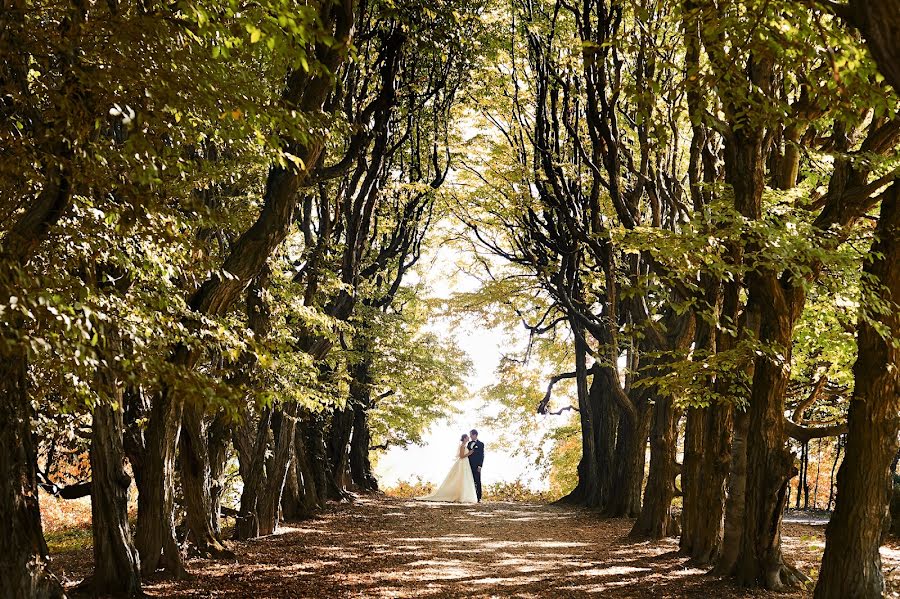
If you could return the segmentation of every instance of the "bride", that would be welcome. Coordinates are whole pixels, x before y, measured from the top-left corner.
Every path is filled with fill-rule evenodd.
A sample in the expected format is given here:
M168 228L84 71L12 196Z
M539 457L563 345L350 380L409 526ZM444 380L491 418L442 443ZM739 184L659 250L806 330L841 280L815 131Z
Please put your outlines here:
M457 459L444 481L437 490L430 494L416 499L430 501L445 501L450 502L473 503L477 501L474 479L468 457L472 452L467 449L468 435L462 434L457 453Z

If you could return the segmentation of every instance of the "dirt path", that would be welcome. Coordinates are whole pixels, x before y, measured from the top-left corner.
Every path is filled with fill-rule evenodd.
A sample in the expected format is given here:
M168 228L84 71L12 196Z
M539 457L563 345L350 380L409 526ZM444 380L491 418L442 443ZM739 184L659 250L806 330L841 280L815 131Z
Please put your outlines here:
M157 597L262 597L578 597L598 594L604 597L761 597L769 594L747 591L688 567L674 540L657 543L634 543L625 538L632 522L625 520L601 520L583 512L542 505L510 503L487 503L476 506L422 503L402 500L362 500L308 522L285 526L279 534L236 546L237 559L228 561L191 560L190 567L198 579L184 582L147 581L147 594ZM808 573L817 567L822 545L822 527L786 524L784 543L789 555ZM886 569L898 566L890 549ZM807 596L811 593L801 590L786 596Z
M286 525L275 535L235 545L235 560L190 560L189 567L196 579L179 582L157 578L145 581L145 589L150 597L220 598L353 597L633 597L661 599L679 597L810 597L812 588L779 595L741 589L688 566L685 559L677 554L677 542L637 543L626 539L631 520L603 520L584 512L544 505L496 502L473 506L422 503L396 499L363 499L351 505L336 506L333 511L311 521ZM815 576L823 546L823 526L786 523L783 541L787 554L803 571ZM78 555L57 555L54 562L71 582L90 572L89 550ZM896 547L882 549L890 592L897 592L900 554Z

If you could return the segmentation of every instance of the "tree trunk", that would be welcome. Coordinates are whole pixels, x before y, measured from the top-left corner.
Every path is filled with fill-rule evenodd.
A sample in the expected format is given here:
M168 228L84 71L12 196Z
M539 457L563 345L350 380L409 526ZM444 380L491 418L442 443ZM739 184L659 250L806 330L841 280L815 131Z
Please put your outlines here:
M603 369L595 365L593 369L594 373L589 395L592 412L595 417L595 441L597 472L599 488L599 507L603 513L607 511L614 493L616 429L620 414L620 410L612 394L612 383L619 383L610 379L615 374L609 369Z
M897 450L898 416L900 412L900 351L896 344L900 336L900 267L900 183L896 182L882 196L881 214L876 230L876 238L864 270L886 312L876 317L886 329L886 338L865 318L859 318L858 357L854 367L855 384L848 417L849 428L844 460L838 471L835 511L826 529L826 546L815 594L816 599L847 598L877 598L884 594L884 586L879 549L882 537L882 528L891 490L890 467ZM863 305L875 303L868 299Z
M277 417L274 453L264 487L258 501L259 531L260 536L274 533L277 527L282 494L288 470L291 466L294 455L294 441L298 408L297 403L291 403L284 406Z
M672 398L657 396L653 404L652 426L650 433L650 442L651 452L647 482L640 513L630 533L630 537L659 539L678 534L679 528L677 520L672 517L672 501L675 495L675 488L678 421L678 415Z
M298 519L304 519L310 517L319 508L324 506L324 499L316 485L314 471L309 455L308 432L309 423L307 418L299 418L295 433L295 465L294 469L297 486L296 510L290 517Z
M790 480L796 473L792 455L787 447L784 426L784 399L790 374L789 370L794 319L793 308L786 302L786 295L772 273L750 273L747 277L751 304L756 303L760 308L760 340L770 351L756 358L748 412L746 497L741 551L735 571L738 582L746 586L762 586L773 591L796 585L807 577L784 561L781 549L781 524Z
M234 534L236 539L243 540L254 538L260 536L260 527L258 511L258 503L260 494L265 485L265 460L270 432L271 414L271 408L264 408L256 427L256 434L245 443L239 441L235 443L239 448L239 459L243 486L240 502L239 512L236 520ZM246 422L241 426L250 426Z
M331 473L324 438L324 416L309 414L306 429L307 436L306 440L307 456L312 476L312 483L317 491L320 503L326 500L334 500L339 501L344 499L344 497L334 482L334 477Z
M717 575L731 575L734 571L739 556L744 526L744 513L746 500L747 436L747 431L749 423L749 414L743 410L735 413L734 424L734 432L731 455L731 465L728 481L728 486L726 498L723 537L720 554L713 571Z
M354 421L350 447L350 469L352 481L358 491L371 493L379 490L377 479L372 471L369 455L369 448L371 444L371 438L368 419L368 409L363 405L356 405L354 409Z
M352 399L344 409L336 410L332 413L327 445L327 452L331 471L334 478L334 483L341 491L345 491L349 482L346 476L349 468L348 453L354 417L352 403ZM353 383L351 380L351 396Z
M145 433L146 452L141 474L138 499L138 514L135 539L140 554L142 575L146 576L154 573L162 563L169 572L179 578L187 575L175 533L174 508L175 453L180 433L183 404L170 387L165 387L152 403Z
M646 457L647 440L649 433L651 414L649 407L644 401L637 405L637 418L633 420L623 409L619 419L616 443L615 460L616 466L614 492L607 515L613 517L637 517L641 509L641 495Z
M224 491L226 468L228 460L228 449L230 437L230 426L229 419L224 412L220 411L213 420L208 429L208 442L210 461L211 491L212 497L212 520L213 530L217 539L222 540L221 521L222 496Z
M684 495L680 547L682 551L691 557L692 563L701 566L710 564L718 558L723 536L723 521L725 502L725 486L731 462L733 407L729 404L715 403L706 408L688 410L685 439L684 465L681 478Z
M182 491L185 507L187 525L190 539L201 554L208 557L221 557L233 555L225 546L218 536L215 523L218 519L214 504L208 438L208 424L202 408L190 402L184 409L182 431L180 442L180 461Z
M131 481L124 469L122 394L119 390L119 400L115 406L105 403L97 405L93 411L92 438L90 452L91 476L91 499L94 573L88 584L94 595L142 596L140 576L140 562L138 553L133 542L127 512L128 489Z
M576 385L581 425L582 455L577 468L578 481L574 490L565 497L559 500L560 503L580 505L591 508L597 508L601 506L600 484L596 459L596 436L594 428L594 421L587 383L588 371L586 365L586 342L584 336L584 329L575 319L571 319L570 325L573 331L575 339L576 377Z
M31 404L27 392L27 364L24 353L20 354L14 351L3 351L0 367L0 439L0 515L0 537L3 541L3 549L0 553L0 596L35 599L65 597L62 585L49 570L49 554L42 530L36 479L36 458L31 427Z
M49 555L42 529L37 486L36 457L31 425L32 410L28 390L28 361L26 348L21 345L24 327L14 310L4 317L8 320L0 331L0 537L3 541L3 549L0 553L0 597L40 598L63 597L64 591L59 581L49 570ZM58 141L47 143L47 162L39 168L44 172L41 191L36 197L21 198L24 210L15 222L6 229L0 254L0 299L4 306L11 306L11 297L22 297L26 282L19 279L28 274L25 269L51 230L69 209L72 202L72 189L68 171L72 154L68 144ZM23 35L24 4L11 6L0 12L0 35L15 46L17 35ZM18 68L10 63L10 70L18 78L22 89L28 89L25 68ZM67 70L71 67L72 57L67 51L61 66ZM81 22L75 14L76 27ZM75 27L69 34L75 35Z

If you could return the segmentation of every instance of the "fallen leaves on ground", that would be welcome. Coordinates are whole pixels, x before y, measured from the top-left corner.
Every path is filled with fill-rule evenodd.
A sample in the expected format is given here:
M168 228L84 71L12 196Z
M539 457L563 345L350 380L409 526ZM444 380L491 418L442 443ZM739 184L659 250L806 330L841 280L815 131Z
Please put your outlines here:
M387 498L367 499L336 506L313 520L285 525L275 535L233 545L237 557L230 560L192 559L188 565L195 578L181 582L158 576L144 582L147 596L189 598L406 597L576 597L588 596L648 598L703 597L811 597L812 586L781 594L745 589L690 566L678 552L677 538L658 542L635 542L626 538L633 521L625 519L602 519L586 511L541 504L491 502L475 505L429 503ZM783 541L787 556L805 572L815 577L824 544L823 525L785 523ZM894 571L900 564L900 549L895 545L881 549L890 592L899 588ZM54 561L70 583L85 575L85 559L67 555Z

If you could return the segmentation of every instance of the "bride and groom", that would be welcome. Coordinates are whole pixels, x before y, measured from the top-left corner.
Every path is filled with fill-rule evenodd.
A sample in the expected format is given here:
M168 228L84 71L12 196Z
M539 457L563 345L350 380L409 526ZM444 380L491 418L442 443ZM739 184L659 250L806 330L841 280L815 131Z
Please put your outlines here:
M478 440L478 431L473 429L468 435L463 434L460 439L456 461L442 484L433 493L417 499L431 501L440 501L469 503L480 502L482 497L481 472L484 459L484 443Z

